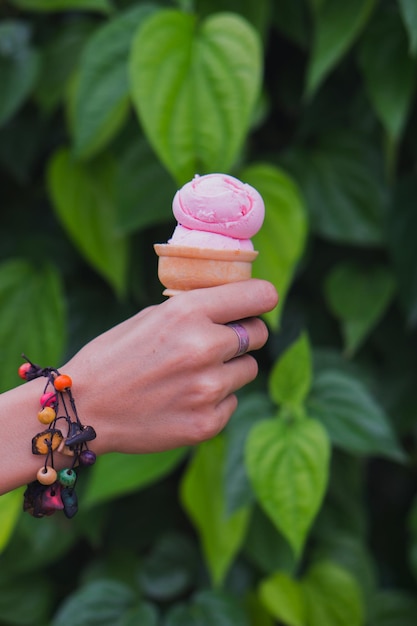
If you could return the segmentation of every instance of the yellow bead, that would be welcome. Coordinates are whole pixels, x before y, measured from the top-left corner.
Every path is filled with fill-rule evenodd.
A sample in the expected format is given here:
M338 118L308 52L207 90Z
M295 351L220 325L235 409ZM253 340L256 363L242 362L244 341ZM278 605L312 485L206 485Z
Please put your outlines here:
M50 424L56 417L56 413L55 411L52 407L46 406L43 409L38 412L38 419L41 423L46 424Z
M44 466L40 468L37 474L37 479L41 484L48 485L53 484L57 479L57 472L50 466Z

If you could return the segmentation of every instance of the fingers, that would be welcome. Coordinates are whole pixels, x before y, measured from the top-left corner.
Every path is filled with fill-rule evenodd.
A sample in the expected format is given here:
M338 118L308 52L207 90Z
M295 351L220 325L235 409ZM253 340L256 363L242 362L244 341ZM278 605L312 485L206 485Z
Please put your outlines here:
M278 295L273 285L265 280L251 279L247 281L243 281L206 289L195 290L177 295L174 299L186 306L185 297L189 300L188 306L193 306L204 311L213 322L224 324L231 321L258 316L272 310L278 304Z

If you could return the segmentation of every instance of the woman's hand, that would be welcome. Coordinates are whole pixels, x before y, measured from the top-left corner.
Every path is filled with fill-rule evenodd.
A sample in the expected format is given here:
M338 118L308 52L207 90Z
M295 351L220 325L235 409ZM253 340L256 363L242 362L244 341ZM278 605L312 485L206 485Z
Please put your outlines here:
M134 453L153 452L196 443L212 437L222 430L237 406L236 391L254 379L259 369L253 355L247 354L234 358L238 348L238 339L233 329L224 325L238 319L248 332L250 351L259 349L265 344L268 334L265 324L258 316L274 308L277 303L277 293L270 283L253 279L248 281L182 293L159 305L148 308L90 342L65 365L60 370L73 378L73 391L81 421L94 427L98 437L90 446L100 454L111 451Z

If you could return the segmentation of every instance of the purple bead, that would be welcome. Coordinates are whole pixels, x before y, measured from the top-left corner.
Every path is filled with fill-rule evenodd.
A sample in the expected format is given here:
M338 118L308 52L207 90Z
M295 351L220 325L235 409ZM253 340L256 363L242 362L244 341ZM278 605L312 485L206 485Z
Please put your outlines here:
M89 450L84 450L80 453L79 457L79 461L80 465L85 466L89 466L93 465L96 461L96 455L93 451Z

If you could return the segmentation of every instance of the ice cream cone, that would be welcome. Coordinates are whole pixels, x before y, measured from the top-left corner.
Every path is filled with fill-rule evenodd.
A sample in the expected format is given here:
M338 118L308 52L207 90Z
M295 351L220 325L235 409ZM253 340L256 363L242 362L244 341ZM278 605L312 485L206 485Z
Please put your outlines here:
M253 250L228 250L190 247L171 244L154 244L154 248L159 258L158 265L158 275L159 279L166 289L163 291L163 295L171 296L184 291L200 288L215 286L251 278L252 263L259 253Z

